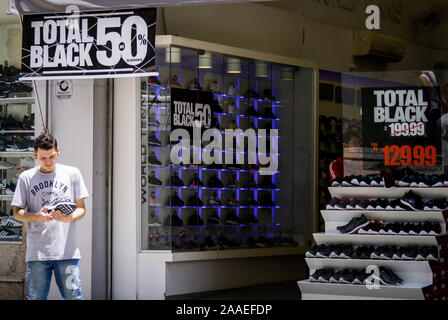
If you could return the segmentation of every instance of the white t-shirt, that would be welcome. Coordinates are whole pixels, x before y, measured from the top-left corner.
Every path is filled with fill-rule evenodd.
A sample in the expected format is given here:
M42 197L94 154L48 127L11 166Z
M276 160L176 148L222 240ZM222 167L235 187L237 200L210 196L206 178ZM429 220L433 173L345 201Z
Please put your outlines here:
M74 202L81 199L87 198L89 195L79 169L73 167L60 164L56 164L55 172L47 173L40 172L38 167L33 168L23 172L19 177L12 203L11 205L23 208L27 208L27 213L37 213L45 206L50 206L63 201L67 201ZM54 220L49 222L27 222L27 244L26 261L36 261L78 259L81 257L76 238L76 222L72 223L65 223Z

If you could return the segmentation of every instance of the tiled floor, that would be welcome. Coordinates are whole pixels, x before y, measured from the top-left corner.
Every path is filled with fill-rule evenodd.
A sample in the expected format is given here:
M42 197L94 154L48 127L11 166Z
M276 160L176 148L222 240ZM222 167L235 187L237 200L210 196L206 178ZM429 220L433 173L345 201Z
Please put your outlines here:
M301 295L296 281L292 282L267 284L256 286L210 292L181 295L167 297L166 300L228 300L226 299L235 300L300 300Z

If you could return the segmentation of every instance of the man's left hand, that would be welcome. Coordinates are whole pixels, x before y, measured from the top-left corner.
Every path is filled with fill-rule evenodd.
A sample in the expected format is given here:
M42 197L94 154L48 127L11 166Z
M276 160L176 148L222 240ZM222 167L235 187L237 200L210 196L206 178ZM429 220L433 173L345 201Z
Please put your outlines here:
M73 218L71 214L69 215L64 215L59 211L52 210L50 213L53 218L57 221L62 222L69 223L73 222Z

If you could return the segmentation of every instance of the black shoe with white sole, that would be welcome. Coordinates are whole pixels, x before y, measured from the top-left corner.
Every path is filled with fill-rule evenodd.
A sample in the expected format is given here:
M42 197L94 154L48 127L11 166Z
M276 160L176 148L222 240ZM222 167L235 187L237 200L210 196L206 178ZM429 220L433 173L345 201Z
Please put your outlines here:
M77 207L78 206L74 203L72 202L61 202L49 207L48 208L47 212L51 212L52 210L59 211L64 215L69 215L75 211Z
M361 217L356 217L352 219L349 223L343 226L337 227L337 230L344 234L352 234L357 233L358 230L364 227L369 224L369 221L365 215L361 215Z

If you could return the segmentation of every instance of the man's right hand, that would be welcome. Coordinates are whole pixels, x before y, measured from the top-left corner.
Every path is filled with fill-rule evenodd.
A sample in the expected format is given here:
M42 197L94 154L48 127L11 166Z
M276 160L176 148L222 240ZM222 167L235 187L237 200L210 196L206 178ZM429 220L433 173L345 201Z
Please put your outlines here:
M42 208L37 214L39 217L39 221L42 222L49 222L54 220L54 219L51 214L52 213L47 213L48 207L46 206Z

